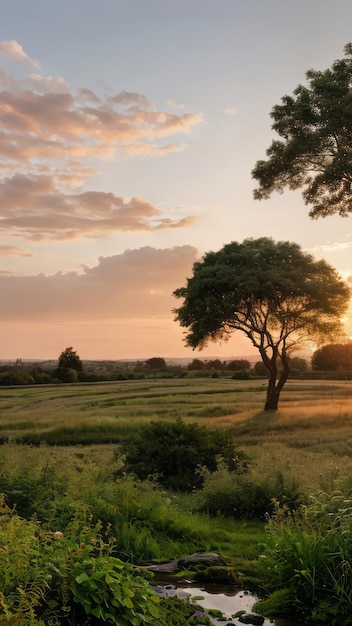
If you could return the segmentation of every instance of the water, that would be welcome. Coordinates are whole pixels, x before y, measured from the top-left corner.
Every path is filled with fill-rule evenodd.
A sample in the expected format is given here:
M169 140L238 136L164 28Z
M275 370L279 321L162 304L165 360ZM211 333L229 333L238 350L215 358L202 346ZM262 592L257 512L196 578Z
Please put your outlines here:
M197 587L193 581L175 581L175 577L165 574L161 575L158 573L153 581L153 586L156 586L156 591L163 595L176 595L179 597L188 597L198 605L205 609L219 609L229 621L229 623L240 624L235 618L231 620L231 616L239 611L252 612L252 608L258 598L255 594L248 590L238 589L232 586L228 586L212 584L205 584ZM273 622L265 618L264 626L300 626L300 623L290 620L278 619ZM224 626L224 622L211 618L214 625L220 626Z

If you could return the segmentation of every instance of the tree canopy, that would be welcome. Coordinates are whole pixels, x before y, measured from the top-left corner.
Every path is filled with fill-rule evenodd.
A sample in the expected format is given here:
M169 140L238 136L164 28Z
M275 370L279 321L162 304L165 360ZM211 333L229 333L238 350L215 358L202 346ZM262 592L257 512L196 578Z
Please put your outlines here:
M73 350L73 347L68 347L61 353L58 360L59 362L59 368L65 368L72 369L78 371L83 371L83 365L81 360L77 352Z
M146 365L153 371L166 369L167 366L165 361L164 358L160 357L151 357L145 361Z
M183 305L174 310L178 323L188 330L185 340L187 346L202 349L209 341L228 340L234 331L238 330L244 333L259 352L269 374L267 394L265 409L277 409L280 393L289 375L289 356L305 341L326 341L327 337L337 336L342 330L340 319L347 307L350 291L335 269L323 260L317 261L310 255L303 252L298 244L287 242L274 242L271 238L245 239L242 243L234 242L227 244L218 252L208 252L201 261L194 264L192 277L187 280L187 285L174 291L175 297L184 299Z
M303 197L306 204L312 206L309 215L314 218L323 217L337 213L347 217L352 211L352 42L345 46L345 58L334 62L331 68L324 71L309 70L306 74L308 86L298 85L291 96L285 95L281 100L282 104L274 106L271 112L271 117L274 121L272 127L282 139L273 141L267 152L268 160L258 160L251 174L258 181L259 186L254 192L255 199L267 199L274 190L282 193L285 187L292 190L303 188Z
M317 370L325 370L342 371L347 370L352 371L352 341L343 344L339 343L330 344L323 346L314 352L312 359L312 369Z

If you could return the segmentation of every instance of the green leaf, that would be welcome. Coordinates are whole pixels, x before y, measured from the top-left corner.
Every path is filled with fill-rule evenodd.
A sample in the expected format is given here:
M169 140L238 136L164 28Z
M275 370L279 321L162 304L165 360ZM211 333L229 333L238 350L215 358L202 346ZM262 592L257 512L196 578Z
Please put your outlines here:
M131 609L135 606L134 605L132 601L129 597L125 597L122 601L123 606L124 606Z
M91 609L90 613L96 617L100 618L100 617L104 618L104 612L100 606L97 606L92 609Z
M79 584L84 583L82 582L87 582L91 579L90 578L86 572L82 572L80 575L75 578L75 581Z

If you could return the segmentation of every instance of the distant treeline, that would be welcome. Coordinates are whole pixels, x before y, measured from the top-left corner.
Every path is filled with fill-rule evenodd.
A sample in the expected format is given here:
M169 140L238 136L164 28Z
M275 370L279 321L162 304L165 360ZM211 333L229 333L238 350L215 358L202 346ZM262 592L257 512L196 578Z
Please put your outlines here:
M253 365L246 359L237 359L226 361L215 359L204 360L196 358L187 364L168 364L162 357L153 357L144 361L127 362L117 361L81 361L76 353L71 348L65 350L60 356L59 361L50 365L37 363L25 363L19 359L13 364L5 364L0 367L0 385L5 386L41 384L57 384L66 383L111 381L156 378L209 377L224 377L242 380L267 376L267 371L263 361L258 361ZM345 344L331 344L316 351L313 356L311 365L305 358L291 357L290 362L291 378L320 379L352 379L352 342ZM75 358L70 363L76 367L63 366L62 354L67 358L67 353Z

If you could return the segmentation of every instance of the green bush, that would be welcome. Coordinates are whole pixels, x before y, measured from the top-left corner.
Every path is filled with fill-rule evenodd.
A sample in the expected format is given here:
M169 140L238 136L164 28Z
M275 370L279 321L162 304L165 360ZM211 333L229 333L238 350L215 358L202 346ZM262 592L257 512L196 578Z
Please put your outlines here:
M8 386L17 385L25 385L34 384L34 378L27 372L23 370L19 369L10 369L6 370L0 371L0 385Z
M81 624L88 626L99 626L103 623L109 623L115 626L136 626L154 624L161 626L186 626L192 624L205 623L195 619L188 621L197 608L189 603L181 603L176 599L171 601L158 598L150 584L153 574L123 561L111 554L116 542L109 527L104 531L100 522L92 524L90 517L83 509L77 513L64 532L47 530L34 519L30 521L20 518L14 510L9 508L1 495L0 503L0 623L5 626L69 626Z
M138 430L135 435L123 443L122 450L125 455L125 471L133 473L142 480L152 477L165 488L183 491L191 491L201 486L203 482L203 475L198 469L204 467L211 471L215 471L219 457L223 458L227 467L233 471L243 472L246 466L244 454L235 450L231 434L227 431L215 430L200 426L195 423L187 424L180 418L173 422L151 422Z
M204 484L198 495L199 509L213 515L221 514L227 517L254 519L265 519L274 509L274 501L278 501L292 509L297 508L303 499L294 480L286 480L280 471L259 479L250 472L241 475L229 470L224 463L220 462L215 472L210 472L204 468L203 472Z
M249 380L250 378L250 372L247 370L238 370L240 371L235 371L233 375L232 374L232 379L237 380Z
M63 367L59 367L55 369L53 373L53 377L61 382L66 383L73 383L78 381L78 375L77 370L73 369L74 368Z
M173 505L169 497L150 481L139 481L130 474L116 477L123 462L108 456L105 463L96 463L88 450L71 454L53 454L52 449L45 445L36 448L20 444L10 444L0 445L0 491L5 492L8 504L12 507L16 506L17 513L29 520L34 514L45 527L57 527L64 531L83 505L88 508L95 523L99 520L106 526L110 524L116 537L114 554L135 563L148 562L175 558L180 555L204 549L205 540L200 527L200 521Z
M262 576L268 590L272 592L269 598L257 604L255 610L271 618L284 614L305 619L312 623L324 624L328 626L350 626L352 622L352 500L346 498L346 494L339 493L331 494L322 493L313 499L309 505L303 506L294 514L288 512L286 507L278 507L270 522L262 559Z
M65 533L44 531L35 520L29 522L22 519L6 505L2 497L0 504L0 540L2 548L0 552L0 619L2 624L13 623L26 625L43 624L48 625L82 623L94 625L105 621L121 626L149 624L159 620L162 625L165 613L149 584L151 573L137 569L110 555L115 540L107 534L105 539L99 524L92 526L83 514L72 522Z

